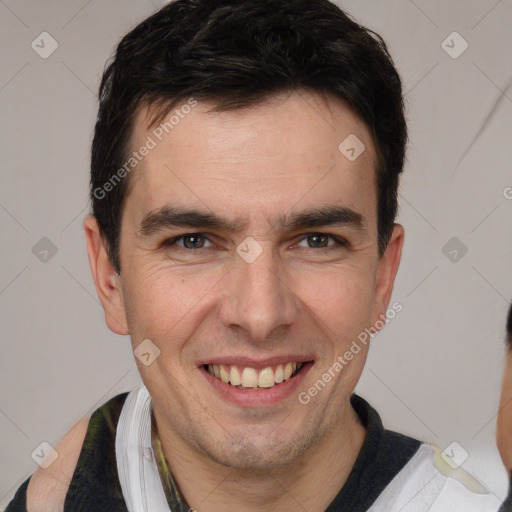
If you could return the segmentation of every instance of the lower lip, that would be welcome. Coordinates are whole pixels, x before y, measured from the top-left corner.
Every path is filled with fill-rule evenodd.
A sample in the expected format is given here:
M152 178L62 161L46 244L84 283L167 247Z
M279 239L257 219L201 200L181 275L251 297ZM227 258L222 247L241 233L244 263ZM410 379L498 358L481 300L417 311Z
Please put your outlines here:
M314 362L306 362L301 369L296 375L285 381L270 388L248 388L244 389L235 387L222 381L209 373L204 367L200 367L201 372L209 383L222 398L236 405L248 407L267 406L278 404L291 396L313 366Z

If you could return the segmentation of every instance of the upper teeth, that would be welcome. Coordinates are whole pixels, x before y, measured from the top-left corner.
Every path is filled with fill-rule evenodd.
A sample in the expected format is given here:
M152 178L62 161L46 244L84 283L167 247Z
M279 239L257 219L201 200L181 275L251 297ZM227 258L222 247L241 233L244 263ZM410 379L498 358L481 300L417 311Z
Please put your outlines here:
M208 365L208 372L224 382L229 383L234 386L240 386L246 388L268 388L287 380L299 370L304 363L290 362L285 364L281 364L274 367L267 367L260 370L249 367L239 367L235 365L226 365L222 364Z

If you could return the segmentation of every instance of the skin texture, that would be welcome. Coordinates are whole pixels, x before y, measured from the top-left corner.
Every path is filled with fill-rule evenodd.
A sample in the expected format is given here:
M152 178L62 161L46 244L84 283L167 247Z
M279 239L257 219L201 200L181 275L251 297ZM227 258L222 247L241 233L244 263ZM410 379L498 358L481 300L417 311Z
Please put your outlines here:
M80 452L87 429L89 418L84 418L77 423L62 439L55 447L58 454L57 460L46 469L39 467L32 476L27 489L27 510L30 512L61 512L64 506L65 496L79 457Z
M94 217L84 220L91 270L109 329L121 335L130 334L133 350L146 338L159 348L160 356L147 367L137 360L140 374L152 397L157 425L167 461L189 505L203 512L214 510L296 510L299 502L307 511L324 510L343 486L363 443L365 430L348 402L364 367L367 346L305 406L296 399L299 392L307 390L346 352L359 333L381 319L388 306L403 244L403 228L397 224L383 257L378 257L374 144L365 126L343 102L303 91L274 98L249 109L219 113L206 112L214 105L202 101L137 165L123 211L120 250L121 272L118 276L109 261ZM296 391L276 405L241 407L225 400L208 382L197 362L233 356L260 360L275 356L307 355L315 363ZM170 228L142 237L138 232L143 216L165 205L193 208L247 222L238 234L229 230ZM318 227L291 231L273 226L273 219L325 205L348 207L364 217L364 229L346 225ZM152 132L147 128L150 111L141 107L135 120L132 149L141 147ZM349 134L356 134L367 149L352 163L337 148ZM259 257L249 265L235 250L250 235L263 249ZM163 241L189 233L204 233L200 249L186 249L182 239L166 247ZM332 234L349 242L344 247L328 236L319 248L308 235L312 233Z
M511 433L512 429L512 352L508 349L505 359L505 366L502 381L499 410L497 420L497 443L502 460L509 475L512 473L512 437Z

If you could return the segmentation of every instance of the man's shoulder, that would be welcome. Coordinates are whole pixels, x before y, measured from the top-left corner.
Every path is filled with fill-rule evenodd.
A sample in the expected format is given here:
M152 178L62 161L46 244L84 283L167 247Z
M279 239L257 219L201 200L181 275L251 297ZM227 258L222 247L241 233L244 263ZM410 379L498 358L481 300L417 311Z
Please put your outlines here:
M475 476L458 464L457 457L458 454L454 453L455 448L442 450L439 446L431 444L430 447L433 453L433 464L444 482L442 490L435 500L431 508L432 512L439 512L458 509L470 512L474 510L480 512L493 512L497 511L500 505L500 501L496 495L492 492Z
M448 510L459 510L485 512L497 512L500 503L497 497L492 493L474 476L450 459L450 453L443 452L441 448L433 444L422 442L420 447L404 468L393 480L372 507L370 512L382 512L395 509L404 512L414 512L418 510L428 510L432 512L444 512Z
M105 443L105 439L113 440L118 419L127 393L123 393L112 398L103 404L90 415L83 418L74 425L55 447L58 457L46 470L39 466L30 479L26 491L26 511L31 512L37 512L42 511L46 512L61 511L64 507L65 500L79 462L83 458L87 458L90 452L94 452L94 446L96 442Z

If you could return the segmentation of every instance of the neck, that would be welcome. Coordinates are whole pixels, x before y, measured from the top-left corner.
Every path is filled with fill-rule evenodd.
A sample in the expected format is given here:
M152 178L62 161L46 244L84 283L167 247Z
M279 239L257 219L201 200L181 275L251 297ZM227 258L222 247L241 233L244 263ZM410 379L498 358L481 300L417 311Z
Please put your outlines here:
M366 431L352 407L348 404L345 414L330 431L306 452L290 464L266 472L244 470L228 467L217 463L191 447L156 417L160 440L167 464L188 505L204 512L235 509L249 512L263 510L285 512L297 510L298 502L306 511L324 511L337 495L347 480L363 444Z

